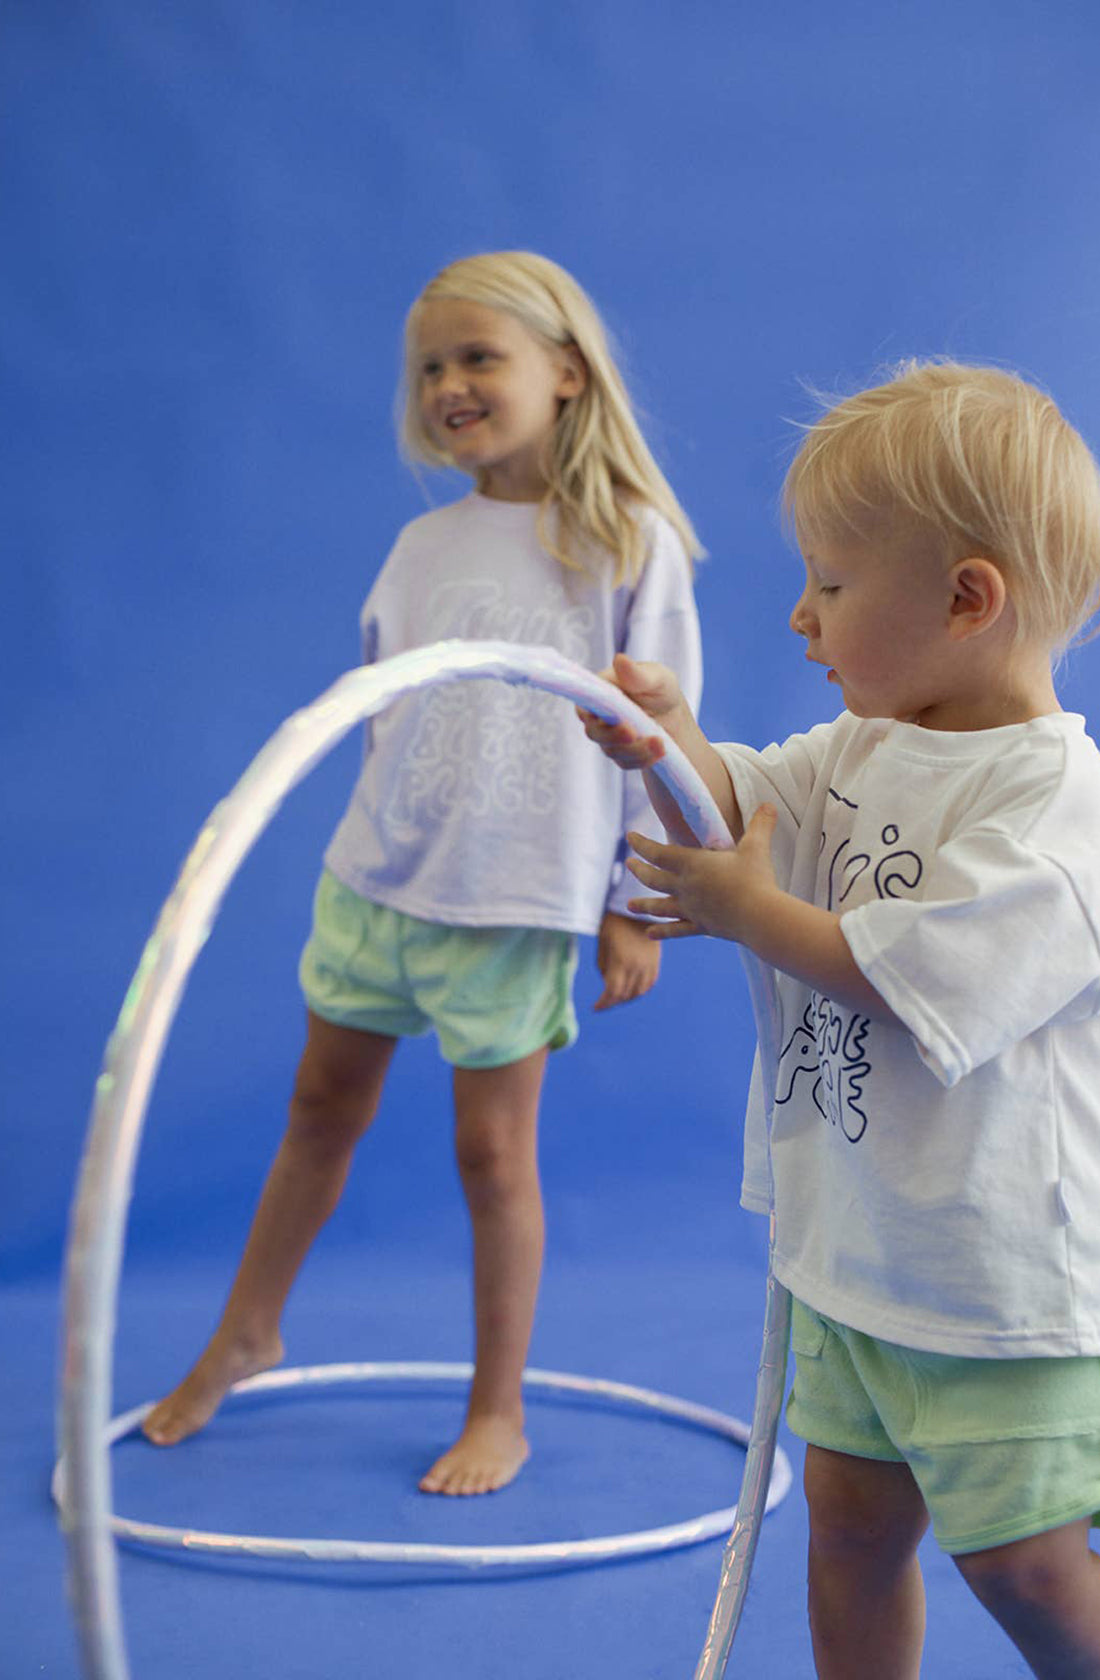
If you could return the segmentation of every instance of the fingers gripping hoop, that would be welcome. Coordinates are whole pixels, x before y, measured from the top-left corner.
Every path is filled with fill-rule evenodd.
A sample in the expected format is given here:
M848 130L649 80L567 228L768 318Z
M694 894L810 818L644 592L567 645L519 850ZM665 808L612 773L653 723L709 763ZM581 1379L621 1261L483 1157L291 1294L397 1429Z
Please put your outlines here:
M547 647L452 640L347 673L318 699L286 720L204 824L142 954L106 1050L79 1175L66 1255L65 1346L58 1494L68 1543L71 1589L82 1661L88 1680L124 1680L128 1678L114 1545L119 1522L111 1513L110 1442L126 1431L110 1415L113 1332L127 1211L140 1139L152 1086L185 983L236 871L291 789L357 724L401 697L441 682L490 677L554 693L609 720L626 722L645 734L659 733L651 719L615 688ZM785 1459L771 1473L786 1344L786 1294L770 1279L760 1380L739 1506L726 1552L718 1600L696 1676L701 1680L722 1674L740 1612L753 1550L770 1491L776 1503L790 1481ZM731 845L729 834L701 778L675 744L665 739L665 756L655 767L702 845L719 848ZM649 1395L673 1412L687 1404ZM596 1393L607 1386L594 1379L564 1379L594 1385ZM278 1387L280 1372L260 1381Z

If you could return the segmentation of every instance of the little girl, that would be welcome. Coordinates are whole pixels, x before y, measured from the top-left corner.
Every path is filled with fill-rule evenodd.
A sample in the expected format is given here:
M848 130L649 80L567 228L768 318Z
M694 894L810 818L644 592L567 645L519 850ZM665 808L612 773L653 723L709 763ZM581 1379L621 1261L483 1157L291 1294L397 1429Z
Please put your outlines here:
M295 1082L286 1134L267 1179L236 1280L212 1339L183 1383L149 1412L144 1431L155 1444L174 1444L206 1424L231 1385L281 1360L281 1310L310 1245L338 1202L357 1143L374 1118L397 1039L433 1030L453 1070L456 1157L473 1227L476 1365L462 1434L419 1482L425 1492L474 1495L505 1486L528 1458L520 1390L542 1262L544 1224L536 1152L538 1104L548 1051L571 1045L578 1031L571 997L578 934L594 932L603 987L597 1010L644 995L658 978L658 947L626 910L625 831L648 828L641 776L624 777L578 735L571 709L552 696L487 680L440 687L399 702L369 725L361 776L326 854L300 973L307 1006L307 1040ZM406 326L403 445L410 458L468 472L476 489L405 527L367 599L361 619L366 663L451 637L547 644L594 670L619 653L669 664L696 705L702 669L689 563L700 551L691 525L644 443L593 304L565 271L536 254L505 251L455 261L432 280L411 309Z

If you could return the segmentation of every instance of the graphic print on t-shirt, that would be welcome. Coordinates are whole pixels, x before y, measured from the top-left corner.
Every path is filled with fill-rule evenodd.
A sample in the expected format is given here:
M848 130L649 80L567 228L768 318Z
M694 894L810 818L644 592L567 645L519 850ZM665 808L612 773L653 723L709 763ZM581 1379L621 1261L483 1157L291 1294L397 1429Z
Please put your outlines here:
M869 1119L864 1103L864 1086L872 1071L867 1042L871 1027L870 1018L836 1004L815 990L799 1021L780 1053L775 1106L786 1105L809 1084L809 1094L820 1115L831 1125L839 1128L850 1143L858 1143L866 1131ZM919 854L901 845L898 825L887 822L880 831L880 844L885 848L877 863L868 851L853 851L850 833L834 846L825 866L825 906L831 911L839 911L868 870L878 899L902 897L916 888L924 872ZM829 798L855 814L859 805L830 787ZM820 839L823 860L830 842L824 830Z
M550 815L560 798L560 756L558 740L561 700L536 689L477 679L433 688L401 704L416 708L417 721L406 751L392 779L382 817L396 835L463 816L481 820L493 816ZM429 639L498 640L554 647L570 658L585 659L595 614L589 605L563 603L560 591L547 588L541 601L511 602L497 579L462 580L439 585L421 611ZM471 686L487 697L486 704L472 703Z

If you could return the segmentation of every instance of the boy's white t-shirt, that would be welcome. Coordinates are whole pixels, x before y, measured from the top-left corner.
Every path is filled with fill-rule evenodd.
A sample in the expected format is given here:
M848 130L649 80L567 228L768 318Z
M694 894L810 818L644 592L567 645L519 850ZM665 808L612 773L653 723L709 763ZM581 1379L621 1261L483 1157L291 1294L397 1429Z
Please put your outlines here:
M324 858L328 868L356 894L424 919L453 925L535 927L594 934L606 908L622 912L638 885L623 868L628 828L662 836L638 772L625 776L588 741L569 703L534 689L489 679L439 685L397 702L369 723L360 777ZM363 651L367 664L448 638L550 645L591 671L604 669L617 651L671 665L695 705L701 689L701 643L688 560L673 527L651 508L638 512L649 555L637 584L614 587L611 557L596 550L585 570L567 569L537 541L537 505L499 501L475 494L418 518L402 530L361 611Z
M765 799L779 810L774 856L780 883L800 898L835 911L857 965L904 1025L875 1022L782 974L774 975L781 1022L777 1087L770 1117L778 1279L812 1307L852 1327L909 1347L970 1356L1011 1357L1100 1353L1100 757L1079 716L1059 713L1019 725L966 734L845 715L766 751L719 745L746 822ZM769 1204L766 1102L757 1076L747 1122L743 1204L763 1212Z

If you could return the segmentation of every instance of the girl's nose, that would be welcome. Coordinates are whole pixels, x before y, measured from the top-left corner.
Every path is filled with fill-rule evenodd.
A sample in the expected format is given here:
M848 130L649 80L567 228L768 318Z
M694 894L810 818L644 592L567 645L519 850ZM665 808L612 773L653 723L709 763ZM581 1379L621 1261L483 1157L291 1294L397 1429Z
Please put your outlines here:
M797 601L790 615L789 622L790 627L795 634L809 637L810 632L809 623L810 614L803 594Z
M467 389L467 383L463 371L459 365L454 363L450 363L445 365L441 372L438 384L441 391L445 394L461 394Z

